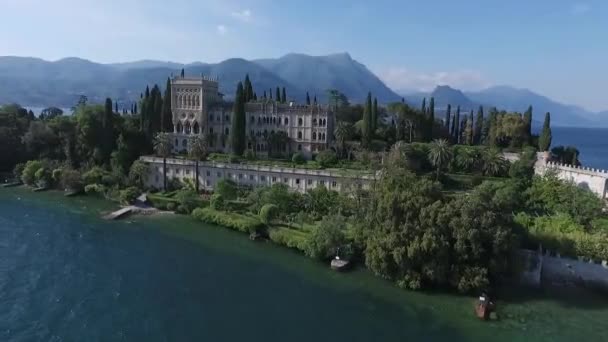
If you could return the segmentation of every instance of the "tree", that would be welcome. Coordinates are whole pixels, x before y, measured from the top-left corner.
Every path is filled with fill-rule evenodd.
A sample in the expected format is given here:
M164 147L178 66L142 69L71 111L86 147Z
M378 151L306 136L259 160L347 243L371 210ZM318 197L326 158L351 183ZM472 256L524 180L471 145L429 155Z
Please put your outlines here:
M276 98L275 96L276 102L282 102L281 94L280 92L280 88L278 87L276 87Z
M38 171L38 170L43 169L45 165L40 161L36 160L31 160L26 163L22 173L21 178L22 182L27 185L34 185L36 178L35 176Z
M339 215L333 215L324 217L320 224L313 228L306 244L305 253L309 257L322 260L326 260L335 256L340 248L346 244L346 238L345 231L346 229L345 218Z
M310 99L309 93L307 91L306 96L306 105L310 105L311 104Z
M279 213L279 207L273 204L266 204L260 209L259 213L259 217L261 222L267 225L271 224L273 220L277 217Z
M437 139L432 142L429 147L429 153L428 157L430 162L436 169L436 179L439 180L440 170L449 164L453 156L453 152L447 140L443 139Z
M483 141L483 127L484 123L483 108L482 106L479 106L476 119L475 121L474 138L474 144L477 145L482 143Z
M148 164L140 160L135 160L132 164L129 171L129 180L140 189L143 188L146 179L148 175Z
M462 133L460 129L461 125L460 116L460 106L457 106L457 110L455 115L455 119L453 123L454 127L453 132L454 130L454 138L456 143L459 144L461 140L461 135Z
M505 173L508 168L508 161L506 161L502 154L498 149L494 148L486 148L482 154L482 170L485 176L498 176Z
M526 143L530 144L531 140L532 134L531 128L532 130L532 125L533 107L531 106L530 105L524 114L525 129L526 135Z
M184 68L182 68L180 74L180 75L183 79L185 76L185 72Z
M244 91L243 86L241 82L238 82L237 88L235 96L235 100L233 109L232 132L231 139L232 151L235 155L242 156L244 152L246 145L246 118L244 98Z
M253 100L253 90L251 82L248 74L247 73L245 78L244 85L244 102L246 103L252 100Z
M494 106L490 111L489 116L487 140L486 145L491 146L496 146L497 144L497 139L499 131L498 122L498 111Z
M166 86L162 103L161 124L161 132L172 132L173 130L172 116L171 105L171 85L170 78L167 78Z
M452 105L448 104L446 112L446 114L444 122L444 126L449 130L450 128L451 110L451 106Z
M198 135L194 135L190 137L188 144L188 154L190 158L195 160L195 181L194 179L196 193L199 193L199 161L205 159L208 153L207 142L206 137Z
M344 122L338 122L334 134L336 138L338 145L338 152L342 157L345 150L346 145L346 141L352 138L353 132L353 127L350 123Z
M238 189L237 185L234 181L227 179L221 179L216 185L214 193L221 195L224 200L237 200Z
M433 132L435 120L435 102L434 97L431 97L429 105L428 114L427 132L426 133L428 141L432 140L433 138Z
M548 151L551 145L552 139L552 134L550 124L550 114L548 111L545 116L543 127L541 134L539 138L538 146L540 151Z
M282 90L281 101L282 103L286 103L287 102L286 93L285 87L283 87Z
M465 144L469 145L473 145L475 141L474 130L475 130L474 126L473 117L473 110L471 110L469 117L467 120L465 128L465 134L464 132L465 138Z
M155 153L159 156L163 158L163 190L167 192L167 180L166 171L167 173L166 164L166 159L171 153L173 147L171 139L171 135L168 133L158 132L154 139L153 146Z
M338 162L337 158L336 153L330 150L325 150L327 151L322 151L318 153L315 159L321 167L327 168L330 167L334 166Z
M39 119L44 120L51 120L56 117L63 115L63 111L59 108L55 107L49 107L44 109L43 109L40 114Z
M363 137L362 141L364 146L369 147L371 143L372 135L372 107L371 92L368 92L367 98L363 115Z
M426 115L427 110L426 103L426 98L423 98L422 104L421 107L421 111L423 115Z
M378 102L376 97L374 97L374 99L371 114L371 124L372 128L371 132L374 133L375 133L377 128L378 122Z

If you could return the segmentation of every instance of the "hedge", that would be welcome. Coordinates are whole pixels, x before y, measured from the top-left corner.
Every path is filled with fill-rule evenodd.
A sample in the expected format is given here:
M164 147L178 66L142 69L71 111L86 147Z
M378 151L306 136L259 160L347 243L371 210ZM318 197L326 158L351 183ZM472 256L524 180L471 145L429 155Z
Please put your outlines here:
M292 229L285 227L275 227L270 229L269 230L269 236L270 240L276 243L290 248L294 248L304 252L306 248L308 242L308 238L309 234L301 231Z
M211 208L197 208L192 212L192 216L196 219L204 222L224 226L238 231L247 233L260 230L264 228L264 224L257 218L236 213L219 211Z
M168 204L173 203L175 207L180 204L179 203L176 199L166 196L155 194L149 194L147 197L153 207L163 210L168 210Z

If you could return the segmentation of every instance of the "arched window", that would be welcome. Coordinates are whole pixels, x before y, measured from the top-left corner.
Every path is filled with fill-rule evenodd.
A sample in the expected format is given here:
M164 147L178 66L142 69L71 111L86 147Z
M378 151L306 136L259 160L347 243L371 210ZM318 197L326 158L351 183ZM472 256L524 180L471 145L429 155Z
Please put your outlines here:
M176 133L183 133L183 127L181 123L182 122L178 122L176 131L178 132Z
M302 139L302 132L300 131L298 131L297 136L298 139Z
M187 148L187 139L183 139L182 142L182 146L185 148Z
M323 119L323 126L326 126L326 119Z
M255 123L255 117L253 116L250 117L250 122L253 123Z
M297 148L299 152L300 151L302 150L302 145L300 144L299 143Z
M225 128L225 135L229 135L229 128Z
M199 134L200 130L198 123L195 121L194 120L193 129L193 133L195 134Z
M298 118L298 126L302 126L303 124L303 119L302 118Z
M226 122L230 122L230 115L225 115L225 120Z
M259 126L262 122L262 118L260 117L258 117L258 124Z
M273 124L276 124L276 117L273 117L272 120Z
M312 120L312 122L313 126L317 126L317 119L316 118Z
M317 134L318 133L314 132L312 134L312 139L315 140L317 139Z
M281 122L281 117L279 117L278 119L278 123L280 126Z
M212 122L213 122L214 118L214 116L215 115L211 114L209 116L209 121Z
M185 124L185 133L187 134L191 134L191 126L189 121L186 121Z
M285 125L288 125L289 124L289 120L286 116L284 120Z
M212 127L209 128L209 133L212 134L214 133L214 131Z
M178 140L176 137L174 146L177 148L178 146Z
M325 133L322 134L322 139L320 140L325 141L326 135L325 137Z

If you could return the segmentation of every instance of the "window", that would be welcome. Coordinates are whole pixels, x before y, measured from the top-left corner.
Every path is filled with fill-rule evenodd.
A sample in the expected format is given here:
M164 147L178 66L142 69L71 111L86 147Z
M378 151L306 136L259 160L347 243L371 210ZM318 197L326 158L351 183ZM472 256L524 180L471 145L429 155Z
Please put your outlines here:
M302 145L300 144L299 143L297 148L299 152L300 151L302 150Z
M317 119L316 118L312 120L312 122L313 126L317 126Z
M317 139L317 135L316 132L313 132L312 135L312 140L316 140Z
M214 132L213 128L211 127L209 130L210 134L213 134Z
M206 185L208 186L212 185L211 184L210 180L206 180Z
M185 173L186 175L190 175L190 170L186 170Z
M240 179L244 178L243 177L243 174L239 174L238 177Z
M185 149L187 146L187 139L183 139L182 144L182 145Z
M300 131L298 131L297 136L298 139L302 139L302 132Z
M214 116L215 115L211 114L209 116L209 121L212 122L214 121Z
M313 180L312 179L308 179L307 181L307 185L312 185L313 184Z
M221 172L217 172L217 177L220 178L222 177Z
M297 186L298 185L300 184L300 179L298 178L297 177L295 181Z
M273 176L272 179L272 181L273 183L277 181L277 178Z
M249 175L249 179L252 180L254 180L254 175Z
M208 177L212 176L211 175L210 171L206 171L207 178Z
M264 176L260 176L260 180L264 182L265 180L266 182L266 177Z
M286 117L284 120L284 124L287 125L289 124L289 119Z
M336 181L332 181L331 186L333 188L337 187L337 182Z
M288 183L289 179L288 181L288 178L284 178L283 181L284 183Z
M229 128L225 128L225 135L229 135Z
M255 123L255 117L253 116L250 117L250 122L253 123Z
M324 180L320 180L319 183L321 186L325 186L325 181Z
M181 171L178 167L175 171L176 174L180 174L180 170Z
M232 178L232 174L230 173L229 172L227 176L229 177L227 178Z
M303 124L303 119L302 118L298 118L298 126L302 126Z
M225 115L225 120L226 122L230 122L230 116L229 115Z
M174 146L177 147L178 147L178 140L176 137Z

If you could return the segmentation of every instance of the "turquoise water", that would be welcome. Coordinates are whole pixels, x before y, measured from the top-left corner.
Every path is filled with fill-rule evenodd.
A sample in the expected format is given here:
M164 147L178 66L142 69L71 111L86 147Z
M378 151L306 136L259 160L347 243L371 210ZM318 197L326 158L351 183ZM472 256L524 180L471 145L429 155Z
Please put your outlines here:
M129 221L109 222L98 219L99 211L112 208L107 202L85 198L67 199L56 193L35 194L20 189L0 192L0 341L411 341L460 341L479 340L506 341L569 341L585 335L585 341L608 340L608 328L604 323L608 313L608 299L596 295L568 297L563 300L548 299L547 294L518 295L499 305L501 320L497 322L479 322L472 314L472 298L441 294L427 294L400 290L362 270L346 274L333 273L326 265L309 260L294 252L266 243L251 242L245 236L217 227L203 225L185 217L142 218Z

